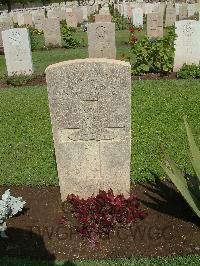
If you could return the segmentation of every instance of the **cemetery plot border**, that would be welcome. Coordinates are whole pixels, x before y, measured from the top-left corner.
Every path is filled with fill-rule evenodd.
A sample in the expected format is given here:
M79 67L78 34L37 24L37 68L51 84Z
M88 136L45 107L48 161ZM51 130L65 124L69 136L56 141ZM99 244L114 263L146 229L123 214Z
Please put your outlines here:
M66 225L58 223L65 214L70 222L71 220L68 205L62 208L60 198L59 187L45 187L41 188L19 187L11 187L13 196L19 195L27 201L24 212L20 215L14 217L8 221L8 228L7 233L10 238L4 239L0 238L0 250L1 256L6 256L20 258L28 257L31 259L53 259L64 260L87 259L131 258L141 256L157 256L180 255L187 255L191 254L200 255L199 242L200 237L199 222L184 200L171 184L167 182L160 182L155 184L149 184L137 185L132 187L132 192L138 196L141 201L141 205L142 209L147 209L148 215L144 220L135 223L128 229L118 229L111 235L110 239L101 239L99 243L99 247L93 250L87 239L80 239L74 228L75 224L70 223ZM9 187L0 187L1 194Z
M158 73L154 74L155 73L148 73L144 75L139 76L133 75L131 76L132 80L155 80L166 79L164 80L173 79L178 79L176 75L176 72L172 72L168 74L163 76ZM40 75L42 76L36 76L32 77L28 80L26 84L22 85L28 87L30 86L45 85L46 85L46 80L45 75ZM12 84L8 84L6 80L1 79L0 82L0 89L5 89L13 86ZM21 88L21 85L17 86L17 85L14 86L19 89Z

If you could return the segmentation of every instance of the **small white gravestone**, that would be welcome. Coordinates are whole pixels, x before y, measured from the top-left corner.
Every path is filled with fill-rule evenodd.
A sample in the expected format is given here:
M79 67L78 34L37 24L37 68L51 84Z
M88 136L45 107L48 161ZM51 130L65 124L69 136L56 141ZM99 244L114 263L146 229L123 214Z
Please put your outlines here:
M128 16L128 8L126 4L127 3L123 3L123 15L126 19Z
M101 58L92 58L88 59L81 59L63 62L49 66L46 70L47 85L52 127L61 196L62 201L66 200L67 195L72 193L81 197L86 198L99 192L99 189L107 191L111 188L117 194L123 194L128 197L130 190L130 169L131 147L131 67L129 63L117 60Z
M169 27L174 25L176 21L176 9L173 7L167 7L166 10L165 25L165 27Z
M188 17L188 13L187 4L181 4L179 7L179 20L183 20L187 18Z
M153 12L154 5L151 3L145 3L145 8L144 6L145 10L145 13L146 15Z
M10 23L11 22L1 22L0 20L0 48L4 47L3 46L2 33L2 32L11 28Z
M32 16L33 15L29 13L25 13L24 16L24 24L26 25L33 26Z
M160 3L158 8L158 12L164 17L166 8L166 3L162 2L164 3Z
M78 23L82 23L84 19L83 18L83 11L81 7L76 7L74 8L73 9L74 14L75 13L77 20Z
M188 17L191 17L195 15L196 11L197 11L196 6L195 4L188 4Z
M61 21L60 16L60 11L56 9L54 10L49 10L47 13L47 17L50 18L59 19L57 20Z
M76 16L74 12L66 12L66 22L69 27L72 27L77 28L78 21L77 20Z
M84 21L87 21L88 19L88 13L87 6L82 6L83 18Z
M176 15L179 15L179 9L181 4L179 3L175 3Z
M134 26L140 28L138 27L143 27L143 10L140 8L134 8L132 11L132 22Z
M33 19L34 27L39 30L44 30L44 28L45 16L40 14L37 14L37 13L33 15Z
M175 47L174 70L175 72L181 68L184 63L189 64L197 64L197 66L200 62L200 23L199 21L189 20L181 20L183 21L178 21L175 23L177 38L175 42Z
M115 35L115 24L110 22L96 22L98 23L93 23L89 24L87 29L88 39L88 45L89 57L96 58L111 58L115 59L116 57Z
M162 14L158 13L150 13L148 14L147 15L147 36L151 38L162 37L163 37L163 18Z
M45 19L44 28L44 32L45 46L49 47L60 47L61 45L61 38L60 23L59 19L55 18L47 18L49 19Z
M23 25L25 25L24 20L24 14L21 12L17 14L17 22L20 27Z
M17 29L13 29L7 30L2 32L2 36L5 55L7 70L9 76L18 75L30 75L33 73L33 69L31 51L30 42L29 37L28 30L24 28L15 28Z

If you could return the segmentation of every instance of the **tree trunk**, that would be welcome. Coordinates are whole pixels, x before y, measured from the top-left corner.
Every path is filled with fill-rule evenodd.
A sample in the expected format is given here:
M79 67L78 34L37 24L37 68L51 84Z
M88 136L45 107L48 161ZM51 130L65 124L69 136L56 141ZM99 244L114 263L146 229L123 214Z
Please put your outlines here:
M11 12L11 0L7 0L7 5L8 13Z

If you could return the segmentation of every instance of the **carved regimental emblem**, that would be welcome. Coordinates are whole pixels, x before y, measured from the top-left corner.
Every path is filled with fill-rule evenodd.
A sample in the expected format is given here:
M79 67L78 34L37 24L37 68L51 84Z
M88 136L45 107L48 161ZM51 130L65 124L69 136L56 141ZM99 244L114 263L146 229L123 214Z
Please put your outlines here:
M189 37L195 32L193 32L193 28L191 24L192 23L187 23L187 24L183 26L183 32L184 36Z
M102 26L98 26L96 29L96 35L97 39L104 39L105 37L106 31L106 27Z
M20 33L18 32L12 32L11 34L10 32L9 39L10 45L16 45L20 47L24 46L23 45L23 39Z

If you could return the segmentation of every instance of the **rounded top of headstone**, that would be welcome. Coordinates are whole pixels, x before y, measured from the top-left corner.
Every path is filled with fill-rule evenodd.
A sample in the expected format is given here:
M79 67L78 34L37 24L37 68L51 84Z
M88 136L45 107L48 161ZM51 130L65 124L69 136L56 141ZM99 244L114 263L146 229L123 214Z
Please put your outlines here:
M119 60L103 58L88 58L84 59L78 59L65 61L50 65L46 68L45 72L46 72L54 68L61 67L66 65L82 63L106 63L119 65L129 67L131 67L130 63L128 62L123 61Z

